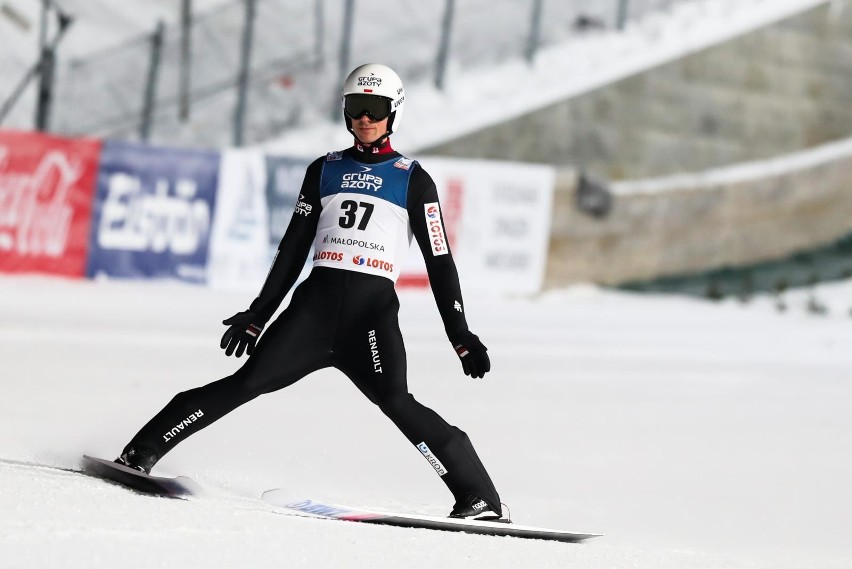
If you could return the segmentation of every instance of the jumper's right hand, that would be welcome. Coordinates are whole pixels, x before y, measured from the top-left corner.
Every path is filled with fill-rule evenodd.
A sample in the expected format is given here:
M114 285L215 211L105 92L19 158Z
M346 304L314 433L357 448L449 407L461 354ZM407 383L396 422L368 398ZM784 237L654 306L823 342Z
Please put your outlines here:
M250 311L243 311L223 321L223 324L230 326L223 336L220 343L220 347L225 350L226 355L231 356L236 349L236 357L241 357L244 351L250 356L252 354L258 338L263 328L263 324L257 324L258 318L254 312Z

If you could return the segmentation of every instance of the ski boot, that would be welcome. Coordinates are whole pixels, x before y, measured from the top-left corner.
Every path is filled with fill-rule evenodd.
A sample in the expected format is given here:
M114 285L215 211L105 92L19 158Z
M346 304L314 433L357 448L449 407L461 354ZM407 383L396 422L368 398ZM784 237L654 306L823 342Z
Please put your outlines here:
M466 498L456 503L449 515L450 518L463 519L479 521L487 521L505 523L512 523L507 513L505 517L502 514L502 508L496 511L483 500L473 495L468 495Z
M158 460L157 455L152 451L144 447L135 448L137 447L127 446L123 452L114 462L141 472L145 474L150 474L151 470Z

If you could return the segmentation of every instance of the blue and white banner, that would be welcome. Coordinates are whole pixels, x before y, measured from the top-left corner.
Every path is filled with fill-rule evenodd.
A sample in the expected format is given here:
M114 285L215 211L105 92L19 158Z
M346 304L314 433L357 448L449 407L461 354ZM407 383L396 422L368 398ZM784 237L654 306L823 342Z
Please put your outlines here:
M207 282L214 288L258 292L262 286L293 212L308 162L302 159L268 156L256 150L233 150L223 151L220 169L216 216L214 220Z
M87 273L91 278L101 275L126 278L173 278L198 283L205 283L211 227L215 208L220 153L212 151L160 148L125 142L107 141L103 143L94 208Z
M277 251L280 242L292 218L306 172L311 161L305 159L279 156L266 156L267 173L266 198L269 209L269 247L270 259ZM308 276L312 267L312 258L313 250L306 257L304 266L296 282L300 282Z
M267 173L266 198L269 205L269 242L272 253L276 250L292 216L310 160L278 156L266 156Z
M267 175L264 155L256 151L231 149L223 151L220 165L216 212L210 246L210 260L208 268L208 285L219 289L259 291L270 265L268 238L269 229L267 204L265 194Z

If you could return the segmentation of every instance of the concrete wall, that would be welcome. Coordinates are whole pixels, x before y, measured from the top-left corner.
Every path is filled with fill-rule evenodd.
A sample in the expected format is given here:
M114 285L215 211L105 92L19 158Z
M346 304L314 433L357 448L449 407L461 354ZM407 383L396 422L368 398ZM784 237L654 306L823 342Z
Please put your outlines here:
M614 184L613 208L605 218L594 218L576 207L577 176L574 170L564 169L558 174L545 288L578 282L592 282L613 286L633 281L702 272L718 268L742 266L783 258L798 252L833 242L852 233L852 143L852 139L806 152L769 161L687 176Z
M793 169L765 163L746 170L737 169L657 182L617 184L612 211L604 218L591 217L576 207L577 170L612 180L633 180L720 168L743 162L769 160L852 136L852 2L836 2L575 98L427 150L429 154L549 163L560 167L552 226L552 239L545 284L547 288L577 282L595 282L608 285L698 273L726 267L742 267L782 258L830 243L852 233L852 152L830 156L831 151L810 164L788 155L787 162L799 164Z
M699 170L792 152L852 135L852 4L848 2L814 9L788 20L564 102L424 151L428 154L538 162L578 168L609 179L630 179Z

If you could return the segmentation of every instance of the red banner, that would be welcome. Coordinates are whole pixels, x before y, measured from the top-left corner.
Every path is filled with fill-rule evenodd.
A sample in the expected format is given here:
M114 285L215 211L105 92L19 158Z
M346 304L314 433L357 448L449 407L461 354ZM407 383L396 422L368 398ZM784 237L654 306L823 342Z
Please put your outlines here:
M0 272L17 273L47 273L72 277L84 277L93 200L101 144L99 140L85 139L66 139L28 132L0 131Z

